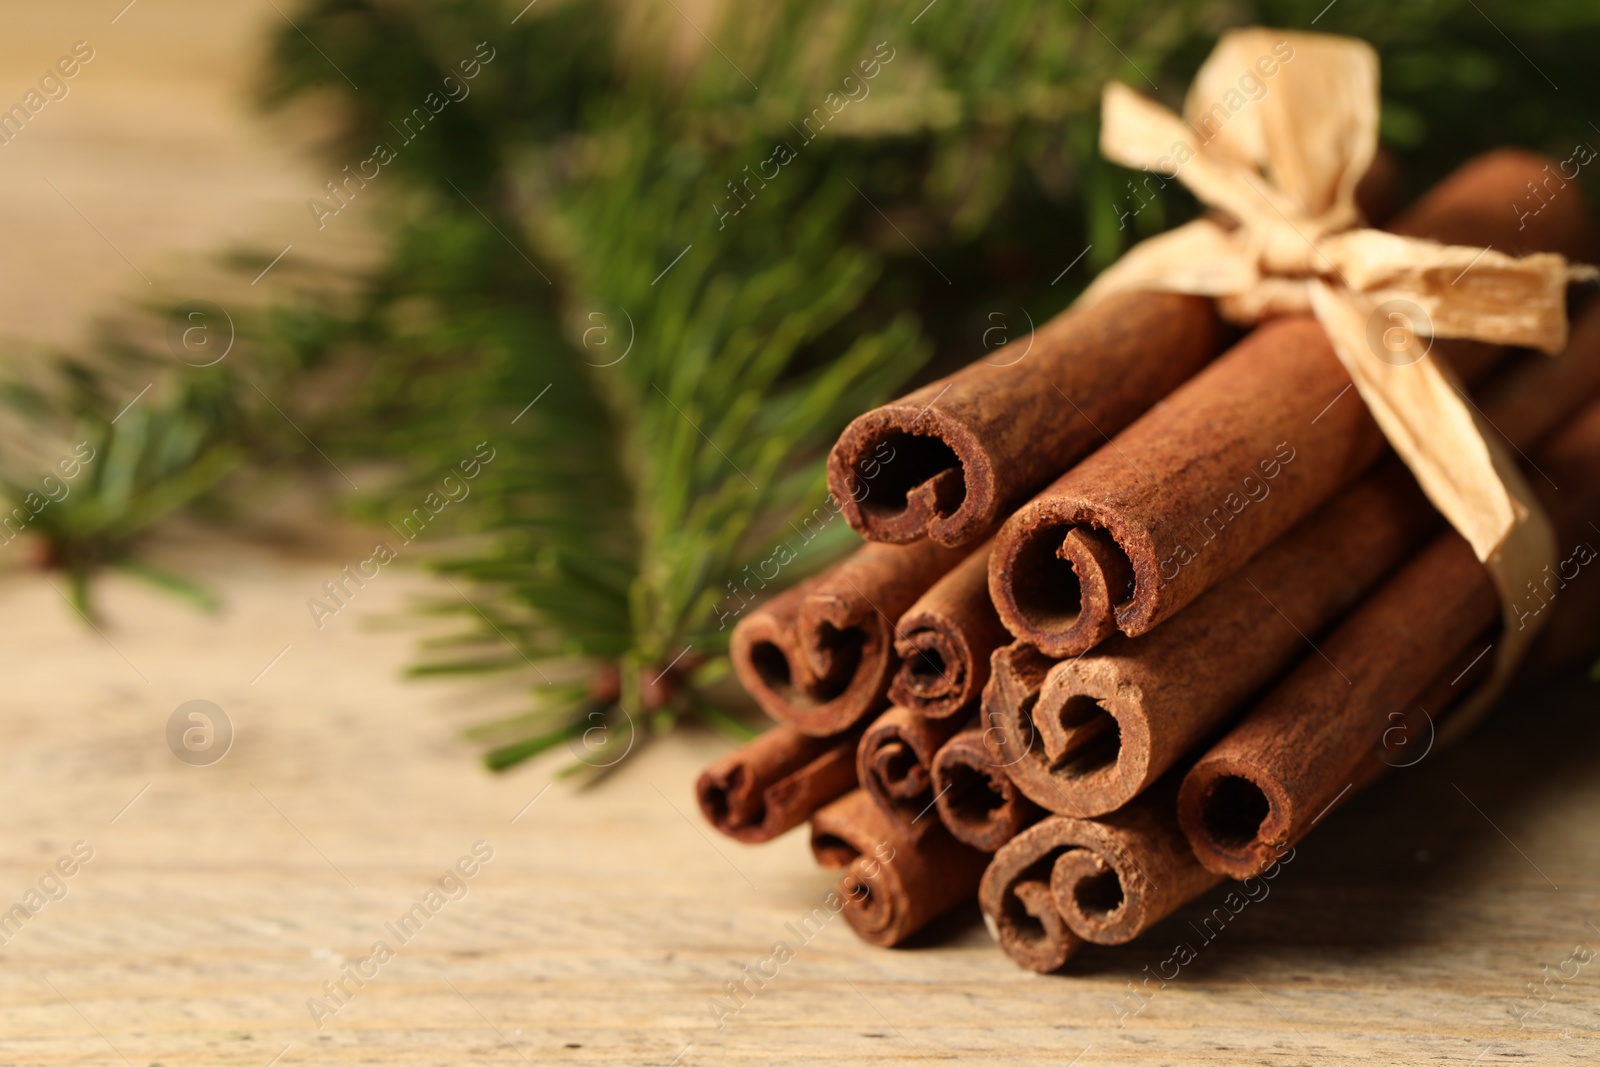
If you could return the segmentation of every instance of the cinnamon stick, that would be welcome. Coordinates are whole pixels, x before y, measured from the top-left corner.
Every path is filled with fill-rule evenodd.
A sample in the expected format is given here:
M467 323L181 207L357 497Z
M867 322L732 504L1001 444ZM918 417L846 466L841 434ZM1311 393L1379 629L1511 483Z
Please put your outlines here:
M925 542L911 545L866 545L830 569L771 599L737 623L730 644L730 657L742 685L768 714L811 736L830 737L852 728L880 709L898 661L893 646L893 623L935 581L965 558L961 551Z
M828 482L850 525L869 540L902 543L926 537L951 546L974 543L989 533L999 517L1050 481L1194 373L1221 349L1227 332L1206 300L1179 294L1143 292L1119 295L1092 307L1071 309L960 371L857 418L846 429L828 457ZM857 473L888 451L869 487Z
M1407 557L1437 528L1438 519L1408 474L1394 461L1334 498L1173 619L1142 638L1114 637L1092 652L1050 670L1032 715L1041 743L1010 768L1021 789L1054 812L1089 817L1115 809L1152 782L1242 708L1242 704L1305 651L1306 641L1356 604L1361 596ZM1578 315L1567 352L1556 358L1530 354L1492 378L1480 391L1479 410L1516 450L1530 450L1600 391L1600 303L1592 302ZM1102 733L1089 733L1097 721Z
M811 738L786 724L779 724L707 766L697 781L696 792L702 812L712 825L735 840L751 843L765 842L808 820L817 809L856 786L856 731L835 738Z
M1352 385L1321 327L1308 316L1287 316L1262 325L1156 407L1017 511L999 530L991 557L990 588L1000 617L1011 633L1057 658L1081 654L1117 629L1132 636L1148 632L1226 577L1371 465L1384 449L1384 437L1358 397L1344 395ZM1484 213L1481 204L1505 205L1538 171L1534 155L1499 155L1467 164L1439 186L1411 218L1473 244L1505 247L1515 233L1513 213ZM1569 225L1544 227L1559 251L1579 252L1575 236L1589 232L1588 214L1577 196L1555 200Z
M1058 801L1054 795L1058 790L1047 767L1042 773L1035 765L1041 758L1037 752L1040 740L1032 719L1046 678L1059 661L1042 653L1031 645L1020 640L996 650L991 657L991 679L984 692L980 718L985 728L984 740L993 752L1004 754L1000 764L1023 793L1046 810L1053 810Z
M934 720L955 717L979 697L989 677L989 659L994 650L1010 640L990 600L988 589L988 542L930 587L898 621L895 648L901 662L888 691L891 702Z
M987 928L1006 955L1023 968L1042 974L1060 969L1083 944L1081 936L1068 927L1057 908L1050 885L1054 863L1072 844L1057 840L1060 818L1052 816L1022 831L998 850L982 876L978 892L979 903Z
M1056 859L1051 870L1050 884L1053 903L1067 925L1084 940L1101 944L1120 944L1130 940L1219 882L1221 877L1205 869L1196 859L1175 819L1176 780L1148 793L1123 808L1093 820L1054 816L1045 821L1052 825L1046 836L1056 845L1068 847Z
M1413 765L1427 756L1437 742L1440 728L1464 702L1476 686L1487 680L1493 672L1493 657L1481 654L1495 642L1499 628L1497 624L1482 632L1468 643L1464 650L1406 706L1388 712L1380 735L1358 762L1352 776L1352 788L1339 800L1341 804L1393 768Z
M1478 653L1477 637L1500 617L1493 584L1465 541L1452 532L1437 538L1334 631L1186 774L1179 794L1179 821L1201 863L1213 871L1240 878L1264 868L1273 853L1295 842L1370 775L1370 751L1389 726L1390 713L1402 712L1455 662ZM1555 437L1533 462L1544 476L1532 482L1551 514L1564 558L1541 589L1531 589L1519 612L1533 613L1597 595L1598 582L1582 570L1594 558L1595 522L1600 513L1600 404L1594 404ZM1580 598L1571 587L1587 576Z
M933 765L933 785L940 819L956 839L980 851L993 852L1043 815L1042 809L1023 794L1007 772L1002 753L990 747L985 740L986 730L980 723L956 734L936 754Z
M1438 526L1438 518L1407 471L1396 460L1303 521L1232 576L1154 632L1140 638L1115 637L1088 655L1060 662L1045 679L1031 719L1040 741L1009 771L1026 794L1053 812L1086 818L1114 810L1133 798L1242 707L1244 701L1306 650L1306 638L1351 607Z
M1282 849L1297 842L1351 786L1364 758L1388 725L1388 714L1407 707L1497 616L1497 602L1492 584L1466 541L1452 532L1438 538L1378 591L1212 749L1185 776L1179 802L1179 820L1203 866L1238 879L1262 871Z
M858 744L856 774L862 787L905 838L916 840L940 824L935 809L932 768L936 753L961 725L953 720L933 720L899 707L891 707L868 726Z
M1174 779L1170 778L1117 811L1093 819L1049 815L1001 848L979 887L986 922L1008 955L1025 968L1042 971L1059 969L1081 942L1125 944L1220 882L1224 876L1206 869L1196 858L1177 822ZM1410 718L1387 728L1382 739L1385 752L1368 751L1356 774L1355 790L1387 771L1408 739L1425 742L1432 734ZM1456 662L1423 696L1420 702L1442 716L1463 691L1488 673L1482 662ZM1240 901L1261 899L1247 879ZM1293 852L1275 854L1274 863L1290 862ZM1274 876L1270 866L1261 873L1268 880ZM1048 894L1040 887L1048 871ZM1224 902L1232 914L1240 910Z
M907 839L863 790L855 790L817 812L813 819L812 850L823 867L845 867L836 891L847 901L842 915L864 941L886 947L898 944L972 896L989 857L958 842L938 825L915 841Z

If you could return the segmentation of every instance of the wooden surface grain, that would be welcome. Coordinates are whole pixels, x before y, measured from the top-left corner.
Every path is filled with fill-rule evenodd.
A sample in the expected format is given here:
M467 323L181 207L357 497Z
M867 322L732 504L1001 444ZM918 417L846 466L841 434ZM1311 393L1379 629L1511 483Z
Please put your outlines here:
M318 631L304 602L356 556L291 556L236 541L167 545L168 560L220 590L227 607L212 618L116 576L104 586L105 623L98 632L71 614L59 578L12 567L0 575L0 909L31 900L43 905L0 937L0 1064L578 1064L1055 1063L1102 1064L1593 1063L1600 1021L1600 962L1576 963L1600 947L1600 732L1595 689L1580 681L1524 697L1454 750L1432 753L1326 820L1261 900L1202 936L1221 889L1124 948L1087 950L1064 977L1026 975L1004 960L969 907L902 951L869 949L836 920L803 944L790 929L819 904L832 881L811 866L801 831L757 849L714 838L693 810L692 777L726 742L687 731L636 748L615 775L584 793L553 779L567 751L498 778L481 771L458 729L520 702L512 686L402 681L418 630L392 624L416 595L454 595L398 563ZM6 334L67 339L106 302L147 288L109 242L142 268L196 258L234 239L292 242L315 169L249 121L243 98L250 52L272 4L140 0L111 25L123 2L75 2L6 9L0 63L14 97L72 40L91 38L102 56L0 160L0 219L8 230L0 308ZM237 730L231 749L209 767L181 764L165 737L174 709L194 698L216 702ZM404 944L389 931L477 841L494 855ZM720 1028L709 1005L782 939L796 954ZM332 1016L307 1006L382 939L396 949ZM47 876L79 841L94 855L67 880ZM1163 988L1147 975L1166 972L1179 942L1195 955ZM106 233L98 237L42 178L49 177Z

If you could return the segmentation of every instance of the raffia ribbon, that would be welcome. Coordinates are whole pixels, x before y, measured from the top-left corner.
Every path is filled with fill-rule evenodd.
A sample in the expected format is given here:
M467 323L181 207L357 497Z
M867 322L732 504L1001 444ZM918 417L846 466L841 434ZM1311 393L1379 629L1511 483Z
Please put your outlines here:
M1471 724L1497 696L1537 630L1517 619L1513 600L1557 556L1552 526L1497 436L1487 431L1449 368L1430 358L1414 359L1419 337L1467 338L1558 353L1566 346L1565 289L1570 280L1596 277L1594 268L1571 266L1559 255L1539 254L1516 258L1488 249L1453 246L1362 228L1354 192L1376 152L1379 104L1377 55L1367 43L1349 38L1254 28L1225 34L1195 78L1181 118L1119 83L1104 91L1101 151L1110 160L1180 179L1199 199L1237 221L1233 229L1205 217L1135 245L1079 298L1085 303L1123 289L1162 289L1215 297L1223 316L1246 325L1280 313L1313 312L1382 431L1430 498L1486 565L1499 592L1505 621L1494 673L1451 717L1441 736L1452 736ZM1264 95L1243 95L1241 77L1274 67Z

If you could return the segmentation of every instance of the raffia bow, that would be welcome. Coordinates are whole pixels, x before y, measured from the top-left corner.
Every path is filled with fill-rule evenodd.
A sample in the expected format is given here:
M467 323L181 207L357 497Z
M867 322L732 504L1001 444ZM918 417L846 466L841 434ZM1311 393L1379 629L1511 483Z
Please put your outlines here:
M1503 686L1537 629L1518 622L1514 598L1557 554L1550 523L1497 436L1486 431L1449 368L1427 356L1417 337L1469 338L1556 353L1566 346L1565 289L1571 279L1596 277L1593 268L1571 266L1560 255L1538 254L1517 259L1490 249L1446 245L1362 228L1354 190L1376 154L1379 108L1377 55L1366 42L1336 36L1250 29L1225 34L1190 86L1183 119L1121 84L1109 83L1103 97L1102 154L1117 162L1179 178L1199 199L1237 221L1236 229L1204 217L1134 246L1081 296L1083 303L1126 289L1162 289L1215 297L1222 315L1243 325L1288 312L1313 312L1380 428L1430 498L1486 565L1498 590L1505 620L1493 677L1452 716L1446 734L1457 733L1478 717ZM1244 86L1265 87L1264 94L1245 96Z

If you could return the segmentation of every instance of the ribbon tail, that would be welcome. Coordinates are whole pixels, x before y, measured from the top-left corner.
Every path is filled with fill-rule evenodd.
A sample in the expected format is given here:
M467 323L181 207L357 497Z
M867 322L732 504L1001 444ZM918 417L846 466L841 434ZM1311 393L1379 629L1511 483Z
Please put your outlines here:
M1326 237L1318 247L1335 264L1340 281L1350 289L1364 293L1377 303L1389 301L1409 307L1409 314L1418 318L1416 333L1437 337L1465 337L1493 343L1532 347L1551 355L1564 350L1567 342L1566 296L1569 283L1595 279L1595 268L1568 263L1562 256L1542 252L1517 258L1489 248L1454 246L1361 228Z
M1192 155L1196 151L1190 129L1171 111L1118 82L1110 82L1105 87L1102 98L1102 125L1099 145L1102 156L1128 167L1161 173L1168 178L1176 175L1167 172L1180 162L1170 156L1173 145L1183 146Z
M1471 546L1488 571L1500 598L1504 625L1496 642L1497 656L1491 678L1456 709L1440 732L1441 739L1452 738L1471 726L1498 697L1548 614L1519 619L1516 610L1517 597L1556 560L1556 543L1551 523L1498 435L1478 415L1454 375L1415 343L1401 347L1405 353L1422 352L1421 358L1395 357L1392 347L1369 344L1369 324L1378 309L1368 297L1345 290L1336 290L1319 281L1312 286L1311 304L1355 386L1388 440L1415 476L1427 496Z
M1203 203L1256 225L1267 224L1287 213L1301 213L1302 205L1270 185L1252 179L1260 174L1252 161L1208 150L1214 132L1203 119L1197 127L1116 81L1106 85L1102 100L1101 155L1128 167L1154 172L1166 179L1178 179Z
M1109 294L1129 290L1149 289L1218 297L1249 291L1261 279L1258 270L1228 232L1209 219L1201 218L1136 244L1099 275L1076 302L1085 306Z

